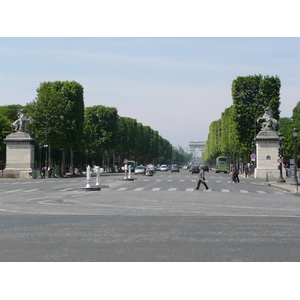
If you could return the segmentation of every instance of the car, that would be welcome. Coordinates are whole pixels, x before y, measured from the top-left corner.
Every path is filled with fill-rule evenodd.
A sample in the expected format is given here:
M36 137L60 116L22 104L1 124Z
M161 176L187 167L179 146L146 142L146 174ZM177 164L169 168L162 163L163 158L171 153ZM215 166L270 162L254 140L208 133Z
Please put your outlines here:
M178 172L179 174L179 166L177 165L172 165L171 172Z
M168 170L167 165L161 165L160 171L166 171L167 173Z
M199 173L199 167L197 166L193 166L191 169L192 174L195 173Z
M155 170L156 168L156 171L161 171L161 167L160 166L156 166Z
M209 172L209 166L205 165L202 166L202 167L204 171Z
M137 166L134 171L134 175L143 174L144 176L145 172L145 167L143 166Z
M170 166L169 164L167 167L168 170L171 170L172 168L171 164Z

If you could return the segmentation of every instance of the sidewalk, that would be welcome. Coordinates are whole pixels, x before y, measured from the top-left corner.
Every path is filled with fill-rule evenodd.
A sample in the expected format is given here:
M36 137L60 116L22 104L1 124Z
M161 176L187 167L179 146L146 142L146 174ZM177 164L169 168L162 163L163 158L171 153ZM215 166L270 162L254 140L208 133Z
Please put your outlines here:
M269 186L273 186L281 189L291 193L295 195L300 196L300 181L299 179L298 192L297 189L297 185L293 185L291 184L293 181L293 177L288 177L290 178L285 178L285 181L287 182L282 183L278 182L275 180L271 180L267 182L264 183Z

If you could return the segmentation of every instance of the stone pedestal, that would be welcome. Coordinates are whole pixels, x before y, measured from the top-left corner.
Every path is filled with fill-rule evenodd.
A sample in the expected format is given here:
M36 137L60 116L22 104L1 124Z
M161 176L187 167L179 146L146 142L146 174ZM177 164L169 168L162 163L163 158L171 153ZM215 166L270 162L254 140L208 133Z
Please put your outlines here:
M35 139L31 137L29 133L23 132L17 132L8 135L4 141L6 142L6 168L4 169L3 178L37 178L35 167L34 169L34 149Z
M254 176L256 178L266 178L268 175L268 179L274 180L279 178L280 172L278 168L279 163L278 162L278 156L279 140L277 131L262 131L258 133L258 134L255 140L256 144L256 153L257 165L255 169Z

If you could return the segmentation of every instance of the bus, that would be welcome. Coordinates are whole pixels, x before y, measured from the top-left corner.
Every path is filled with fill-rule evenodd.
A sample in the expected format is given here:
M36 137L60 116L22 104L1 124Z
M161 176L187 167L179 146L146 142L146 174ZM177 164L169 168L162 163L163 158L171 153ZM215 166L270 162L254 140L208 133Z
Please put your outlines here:
M222 172L227 173L228 173L228 161L227 157L221 156L216 158L216 173Z

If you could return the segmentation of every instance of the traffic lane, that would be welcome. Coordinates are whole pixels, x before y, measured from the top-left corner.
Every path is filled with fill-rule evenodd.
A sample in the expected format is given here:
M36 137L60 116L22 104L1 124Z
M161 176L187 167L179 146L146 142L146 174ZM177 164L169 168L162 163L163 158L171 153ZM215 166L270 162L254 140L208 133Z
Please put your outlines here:
M254 198L252 194L216 193L209 193L201 191L185 192L187 191L162 191L154 192L150 190L146 191L127 191L104 189L100 191L78 191L78 190L42 195L40 196L32 195L32 198L25 199L21 197L5 201L1 201L0 208L0 215L15 213L34 214L41 214L82 215L182 215L192 216L196 215L219 216L252 216L300 216L300 211L298 198L291 195L277 195L257 194Z
M117 262L121 261L136 262L180 262L224 262L239 261L243 262L258 261L265 262L300 261L299 218L271 217L215 217L199 216L195 217L179 216L174 217L162 216L37 216L5 216L0 223L0 261L66 261L82 261Z

